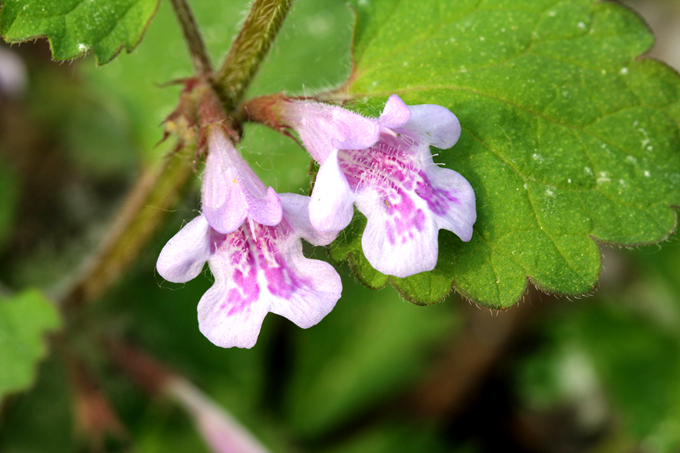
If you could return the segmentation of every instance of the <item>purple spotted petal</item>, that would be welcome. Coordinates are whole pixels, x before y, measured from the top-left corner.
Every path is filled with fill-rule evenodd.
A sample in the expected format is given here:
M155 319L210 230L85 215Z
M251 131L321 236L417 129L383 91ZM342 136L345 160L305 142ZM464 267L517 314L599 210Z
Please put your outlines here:
M474 194L470 186L462 176L452 170L440 169L433 163L429 147L410 131L401 128L398 135L382 134L379 142L369 149L361 150L342 150L339 155L340 166L354 192L357 208L369 219L362 240L363 251L371 265L385 274L404 277L433 269L437 262L438 244L438 230L444 228L449 229L466 241L470 239L475 218Z
M198 318L200 331L215 345L226 348L231 347L250 348L255 345L265 316L269 311L269 304L258 280L258 269L247 263L248 257L244 257L242 261L233 254L238 253L235 248L232 254L217 254L211 258L209 262L211 271L215 278L215 283L202 297L198 306ZM240 229L230 235L239 235Z
M264 316L270 311L285 316L298 325L306 328L317 323L331 310L340 296L341 288L340 278L332 267L326 263L305 258L302 254L301 235L284 219L279 225L272 227L256 224L246 224L230 234L212 233L211 241L216 250L209 260L210 268L215 277L215 284L202 298L198 308L199 327L202 333L216 345L224 347L251 347L255 344Z
M473 226L476 220L476 208L474 191L468 181L460 174L452 170L438 167L434 165L427 169L427 176L429 183L422 182L417 184L416 193L426 201L430 212L438 228L448 230L456 234L462 240L466 242L471 240L473 232Z
M392 129L401 127L407 123L411 115L409 108L401 99L398 95L391 95L388 100L378 121L380 126Z
M202 198L203 212L211 226L216 230L223 233L229 233L240 227L246 218L265 225L275 225L280 222L282 213L280 202L276 193L272 188L266 188L248 165L242 158L222 129L217 127L211 129L208 143L209 151L202 188Z
M176 283L184 283L193 279L200 273L210 254L210 228L204 216L198 216L180 230L174 237L169 240L160 253L156 266L159 273L164 279Z
M357 206L367 217L367 225L362 238L362 248L367 259L374 268L385 274L403 278L420 272L432 270L437 263L438 251L438 228L427 210L427 203L421 198L401 189L387 193L376 189L363 192L357 199Z
M406 184L390 187L374 187L364 190L357 198L357 208L367 216L368 222L362 238L362 247L369 262L374 268L385 274L404 277L433 269L437 263L438 253L438 229L446 229L452 231L464 241L471 240L476 214L474 192L467 180L456 172L448 169L442 169L431 163L426 170L420 170L409 175L410 179Z
M461 134L461 127L458 119L454 114L444 107L437 105L425 104L409 106L411 116L408 122L404 125L404 129L411 131L417 134L424 143L427 143L441 149L447 149L452 147L458 140Z
M290 101L284 103L281 109L281 119L290 127L297 131L307 150L317 162L323 163L331 152L336 148L361 149L371 146L379 139L379 127L375 121L340 107L308 101Z
M302 255L302 245L299 240L295 240L283 261L286 265L272 270L268 279L270 283L278 289L277 297L272 298L270 311L285 317L301 328L308 328L320 322L334 307L342 292L342 283L339 275L331 265L323 261L307 259Z
M312 226L319 231L328 232L339 232L349 225L352 219L354 211L353 207L354 199L354 194L338 161L338 151L334 150L320 167L316 179L309 206L309 216Z

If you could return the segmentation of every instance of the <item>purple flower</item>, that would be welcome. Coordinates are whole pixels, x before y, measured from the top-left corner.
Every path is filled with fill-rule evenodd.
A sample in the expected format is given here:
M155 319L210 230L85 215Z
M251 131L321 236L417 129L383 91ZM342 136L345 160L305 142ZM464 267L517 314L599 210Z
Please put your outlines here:
M201 143L205 141L208 151L202 187L203 214L191 221L166 244L157 261L158 273L167 280L178 283L188 282L199 274L207 261L215 280L214 284L203 296L198 306L199 329L211 341L221 347L251 347L255 344L265 315L270 312L284 316L303 328L312 327L331 311L342 293L341 278L330 264L305 258L302 252L301 237L315 245L328 245L335 237L337 232L318 232L310 226L308 211L309 198L293 194L277 195L271 187L267 188L251 169L234 146L230 138L235 135L234 128L209 84L193 79L188 81L179 108L167 119L173 130L183 124L184 134L190 137L197 124Z
M280 104L276 113L283 122L297 131L310 154L321 164L309 204L311 225L320 231L340 231L351 222L354 204L368 219L362 239L362 246L367 259L374 268L388 275L404 277L435 268L438 256L438 229L451 230L465 242L471 239L476 216L474 191L465 178L455 171L438 167L432 160L430 145L443 149L453 147L461 133L460 123L454 114L442 106L428 104L408 106L396 95L391 95L379 119L368 119L341 108L296 99Z
M247 220L269 226L277 225L282 219L282 210L279 198L271 187L266 188L235 148L220 123L208 125L207 142L209 152L206 163L202 188L202 196L203 214L213 229L221 233L230 233L240 227Z
M274 227L251 221L244 223L233 232L224 234L211 227L205 215L195 218L174 236L161 251L157 264L158 273L168 281L179 283L187 282L198 275L207 261L216 283L203 295L198 306L199 329L208 339L218 346L250 348L255 344L265 315L270 312L284 316L302 328L312 327L332 310L341 294L341 280L334 268L326 262L308 259L303 256L300 237L315 245L328 245L335 237L334 233L320 233L311 227L307 216L309 197L293 194L279 194L283 210L281 222Z

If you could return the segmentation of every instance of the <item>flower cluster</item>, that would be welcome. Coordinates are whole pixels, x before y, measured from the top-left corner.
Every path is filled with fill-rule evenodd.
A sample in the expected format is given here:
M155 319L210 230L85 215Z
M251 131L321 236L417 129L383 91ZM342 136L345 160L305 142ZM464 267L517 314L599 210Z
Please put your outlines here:
M199 102L199 125L208 149L202 189L202 214L189 223L166 244L158 258L157 268L162 277L173 282L185 282L197 276L207 262L216 282L202 298L198 307L199 326L202 333L215 344L224 347L253 347L264 318L268 311L284 316L303 328L314 325L330 312L341 295L341 280L334 268L326 262L305 258L302 252L301 237L314 245L327 245L351 222L355 206L369 219L361 241L364 252L371 265L385 274L402 277L433 269L438 261L438 229L449 229L465 241L470 240L476 216L474 192L468 182L453 170L440 168L432 160L430 145L445 149L455 145L461 130L457 118L446 108L435 105L406 106L397 95L389 98L381 116L376 119L366 118L343 108L311 101L278 97L268 108L276 127L295 129L310 154L320 165L311 197L292 194L279 194L264 185L234 147L214 100Z

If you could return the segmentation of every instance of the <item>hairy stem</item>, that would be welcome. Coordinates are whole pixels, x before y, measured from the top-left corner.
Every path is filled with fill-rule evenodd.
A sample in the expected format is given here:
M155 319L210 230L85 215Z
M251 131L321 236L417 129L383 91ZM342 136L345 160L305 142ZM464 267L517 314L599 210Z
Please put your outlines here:
M188 146L180 153L169 157L157 168L145 171L131 191L116 221L111 227L103 245L85 265L73 283L57 300L63 308L73 307L97 298L117 279L134 260L146 244L189 180L192 168L189 162L194 155L194 147ZM240 101L252 78L271 45L291 5L293 0L256 0L221 69L215 84L228 110L232 110ZM171 0L179 21L183 29L198 77L204 79L211 78L212 70L204 44L186 0Z
M186 0L170 0L182 28L197 75L205 77L212 73L212 68L205 45L192 13Z
M220 94L226 110L231 111L240 103L252 79L269 49L291 7L293 0L255 0L240 32L233 44L217 75L215 82L216 89Z
M189 156L194 156L194 148L188 147L182 152L166 158L159 167L143 172L125 201L101 248L84 267L74 284L58 300L62 307L75 306L96 298L101 295L112 282L116 280L133 261L151 237L153 233L186 185L193 168L188 164Z

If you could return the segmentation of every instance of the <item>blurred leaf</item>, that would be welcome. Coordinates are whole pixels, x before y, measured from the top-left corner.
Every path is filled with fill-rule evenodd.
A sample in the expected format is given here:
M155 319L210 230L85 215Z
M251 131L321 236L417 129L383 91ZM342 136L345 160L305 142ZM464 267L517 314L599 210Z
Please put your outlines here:
M316 436L335 427L380 402L394 396L420 376L427 361L429 351L452 335L458 320L450 305L439 305L421 309L399 301L398 296L390 289L374 293L345 279L343 296L334 310L319 326L305 331L296 331L295 367L286 400L289 418L294 430L305 436Z
M421 453L468 453L476 451L471 448L457 448L440 438L436 430L431 426L424 426L410 425L397 422L370 428L358 435L343 442L339 445L322 451L326 453Z
M661 418L665 418L674 403L672 396L680 391L680 345L676 338L671 337L654 325L633 315L612 310L604 313L596 311L586 312L576 327L582 333L587 349L594 359L595 366L613 400L622 410L635 435L643 438L653 432Z
M2 0L3 7L0 13L0 32L7 42L18 42L30 40L40 37L48 37L54 60L68 60L82 56L91 50L100 65L110 61L124 48L130 53L140 41L145 30L155 13L160 0Z
M388 96L397 92L407 104L431 103L446 106L459 117L464 132L452 151L440 152L438 160L466 177L476 191L478 216L473 239L468 244L445 232L440 237L440 261L430 277L423 274L391 282L403 295L420 303L431 303L446 294L451 284L466 297L490 307L501 308L513 305L525 291L527 279L543 290L573 296L593 290L601 269L600 251L593 239L614 244L654 243L666 239L675 228L676 212L670 207L680 205L680 136L677 123L680 118L680 80L676 72L659 62L637 58L651 47L654 39L642 21L631 11L612 2L545 0L460 0L455 2L403 0L351 0L357 14L353 53L355 66L346 90L362 112L376 116ZM362 281L372 280L374 271L353 263ZM350 248L355 258L359 256L358 241Z
M98 99L88 99L74 106L68 118L63 132L70 157L91 174L99 177L119 174L130 175L135 171L136 163L129 134L129 124L117 105L111 102L107 104L101 102L107 98L102 96Z
M177 407L165 401L153 403L145 408L142 421L137 426L138 432L136 436L137 450L141 453L186 452L199 453L211 453L196 431L190 418Z
M36 290L27 290L16 296L0 298L0 364L0 398L12 392L23 390L33 383L36 365L47 353L47 347L44 336L47 332L58 329L61 323L56 307L40 292Z
M545 410L566 404L576 407L581 424L602 423L613 408L623 422L624 433L641 443L656 446L654 451L674 453L680 445L680 433L676 430L680 423L680 335L670 335L662 326L639 314L622 308L619 301L604 305L584 307L544 327L550 341L537 352L522 362L518 379L518 387L525 403L535 410Z
M40 121L43 128L49 130L46 135L53 135L59 138L63 150L76 165L90 177L102 179L114 175L123 175L128 176L136 170L135 149L136 144L132 137L130 120L123 103L114 97L73 73L49 67L37 72L32 77L31 89L28 93L28 102L32 113Z
M36 384L31 390L26 393L18 395L8 404L3 412L3 422L0 426L0 450L4 453L74 453L73 424L73 415L71 411L71 401L69 391L69 383L66 379L62 362L58 361L56 357L52 356L41 365Z

